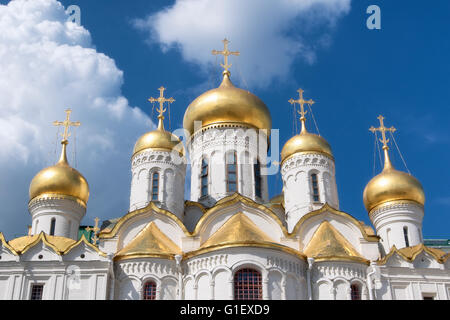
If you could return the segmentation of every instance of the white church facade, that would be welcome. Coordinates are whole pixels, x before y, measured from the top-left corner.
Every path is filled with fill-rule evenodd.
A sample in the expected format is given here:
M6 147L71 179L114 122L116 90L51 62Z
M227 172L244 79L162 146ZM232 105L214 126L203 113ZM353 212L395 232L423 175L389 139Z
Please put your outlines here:
M186 110L183 126L190 135L185 148L179 138L164 129L164 106L175 101L164 97L164 88L160 88L160 97L149 100L159 104L158 128L141 136L135 145L131 160L130 210L120 218L104 221L100 229L96 225L94 242L78 236L79 225L85 215L89 197L89 185L83 175L68 164L66 150L69 127L80 123L70 121L68 110L66 121L57 124L65 127L60 160L53 166L44 169L35 176L30 185L30 201L31 227L28 235L8 240L0 233L0 300L64 300L79 299L102 300L154 299L179 300L412 300L432 299L450 301L450 263L447 252L424 246L422 231L425 197L421 183L411 175L395 169L391 163L386 132L394 130L386 127L380 115L380 128L370 128L374 133L381 132L385 160L384 169L367 184L363 200L374 228L367 225L340 209L332 149L325 138L307 131L305 104L314 104L312 100L306 101L301 90L299 99L289 101L300 108L301 132L290 139L282 148L280 170L283 183L283 193L269 200L266 167L272 117L267 107L256 95L232 85L227 58L230 52L225 41L223 81L219 87L205 92L193 101ZM190 172L190 197L184 194L186 172Z

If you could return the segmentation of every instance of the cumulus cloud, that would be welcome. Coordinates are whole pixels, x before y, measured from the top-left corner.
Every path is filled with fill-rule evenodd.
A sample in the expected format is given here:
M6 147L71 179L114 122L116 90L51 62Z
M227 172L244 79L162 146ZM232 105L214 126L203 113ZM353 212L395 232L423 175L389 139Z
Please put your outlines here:
M27 224L31 221L27 209L29 183L37 172L47 166L55 163L60 151L56 136L57 130L51 123L56 120L64 121L66 108L72 108L72 121L81 121L82 125L70 139L69 162L76 146L77 169L88 179L91 191L86 221L91 222L96 215L103 219L123 215L127 208L129 199L130 177L129 159L136 139L153 125L149 118L137 108L129 106L127 99L121 95L123 72L117 68L113 59L95 50L90 34L87 29L67 21L66 9L56 0L14 0L5 5L0 5L0 200L0 230L10 237L25 233Z
M173 6L166 8L143 19L136 19L133 25L149 34L147 40L151 43L160 43L162 50L179 49L184 59L207 68L208 64L214 63L215 59L211 54L211 49L223 50L219 41L226 37L232 41L230 49L242 52L239 58L230 60L235 64L233 70L237 70L246 85L265 86L275 79L285 79L289 74L291 65L296 57L300 57L307 63L311 64L315 62L317 49L331 44L330 32L341 17L349 12L351 0L235 0L219 1L197 0L177 0Z

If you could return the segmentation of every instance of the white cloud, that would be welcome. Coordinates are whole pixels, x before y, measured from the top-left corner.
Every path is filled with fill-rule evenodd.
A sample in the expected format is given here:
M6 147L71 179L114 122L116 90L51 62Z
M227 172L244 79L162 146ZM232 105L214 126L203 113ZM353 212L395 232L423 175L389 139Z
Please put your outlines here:
M29 182L38 171L54 163L60 151L60 146L56 141L56 128L51 124L55 120L64 120L66 107L72 108L72 120L82 122L82 126L76 129L77 168L87 179L90 185L91 195L88 205L87 221L91 222L94 216L109 218L125 214L129 199L130 177L130 158L133 146L137 138L153 125L148 117L137 108L130 107L127 100L121 93L123 74L112 59L94 49L90 33L83 27L66 21L68 17L63 6L56 0L14 0L5 5L0 5L0 201L0 230L10 236L26 233L26 225L31 221L27 209ZM75 144L73 135L69 145L71 151Z
M212 49L222 50L222 45L219 41L226 37L231 41L230 50L234 51L238 50L242 53L238 59L230 58L235 65L231 68L238 71L249 85L266 86L273 80L286 78L289 74L292 63L296 57L300 57L310 64L316 62L316 49L330 44L329 32L335 25L338 19L349 12L351 0L234 0L220 1L198 0L177 0L175 4L143 19L138 19L133 22L136 27L149 33L148 42L158 42L164 51L178 47L184 59L205 67L216 60L211 54Z

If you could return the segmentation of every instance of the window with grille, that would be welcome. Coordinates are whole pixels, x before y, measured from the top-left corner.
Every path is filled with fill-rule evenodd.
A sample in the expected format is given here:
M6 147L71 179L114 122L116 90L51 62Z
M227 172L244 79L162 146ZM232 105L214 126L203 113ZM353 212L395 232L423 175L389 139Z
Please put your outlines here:
M56 220L57 219L53 218L51 219L51 223L49 235L54 236L55 232L55 228Z
M254 164L254 169L255 187L255 195L260 198L262 197L261 180L261 168L258 159L256 164Z
M403 227L403 230L405 242L406 247L409 247L409 242L408 231L408 227L404 226L406 227Z
M359 285L355 284L352 284L351 287L351 300L361 300L361 293Z
M229 152L231 153L227 153L226 160L226 170L227 192L236 192L237 190L237 159L236 152Z
M43 291L44 285L42 284L33 284L31 288L30 300L42 300L43 295Z
M311 174L311 179L312 191L313 201L316 202L320 202L319 191L318 181L317 174L313 173L315 174Z
M154 172L152 175L152 185L151 183L152 189L152 198L151 196L152 201L158 201L159 191L159 174L158 172Z
M246 268L240 270L235 273L234 278L234 300L262 300L262 282L261 273L253 269Z
M143 300L155 300L156 298L156 283L155 283L152 281L148 282L146 282L143 288Z
M201 172L200 178L201 180L201 195L202 197L208 195L208 181L209 169L208 160L205 158L202 159Z

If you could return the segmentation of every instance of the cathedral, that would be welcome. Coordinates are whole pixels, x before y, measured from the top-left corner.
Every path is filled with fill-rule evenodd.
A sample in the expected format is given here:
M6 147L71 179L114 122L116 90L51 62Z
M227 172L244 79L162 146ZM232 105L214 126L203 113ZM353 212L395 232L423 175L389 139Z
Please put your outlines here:
M32 221L28 235L8 240L0 232L0 299L11 300L334 300L450 300L450 261L446 252L426 246L422 236L425 196L421 183L411 175L396 169L390 161L388 134L396 130L385 126L383 116L379 116L379 127L370 129L381 141L384 154L384 169L367 183L362 198L373 226L367 225L340 209L332 148L324 138L308 131L307 110L315 101L305 99L303 90L299 89L299 99L289 101L298 111L302 131L290 139L282 148L279 166L283 185L283 192L270 200L268 196L267 164L270 147L271 114L263 101L253 94L233 85L227 56L239 53L229 51L226 39L224 50L212 52L224 56L222 81L219 87L205 92L190 103L184 114L183 127L188 136L184 141L164 128L164 113L173 99L164 97L165 88L161 87L159 97L149 99L158 106L158 128L144 134L135 143L130 163L131 177L129 210L119 218L104 221L88 229L93 238L80 231L80 224L86 213L89 197L89 184L82 174L69 165L66 154L70 127L81 125L71 121L69 109L65 121L53 123L64 127L60 159L56 164L42 170L30 181L28 206ZM190 196L184 194L186 173L190 174Z

